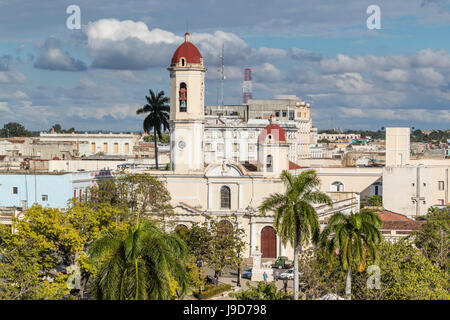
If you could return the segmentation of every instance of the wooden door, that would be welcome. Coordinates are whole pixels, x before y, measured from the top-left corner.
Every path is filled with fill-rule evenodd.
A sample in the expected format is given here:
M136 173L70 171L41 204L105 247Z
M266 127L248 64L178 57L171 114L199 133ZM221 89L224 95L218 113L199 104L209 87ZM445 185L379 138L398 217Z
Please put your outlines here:
M267 226L262 229L261 234L261 246L262 258L276 258L276 234L273 228L269 226Z

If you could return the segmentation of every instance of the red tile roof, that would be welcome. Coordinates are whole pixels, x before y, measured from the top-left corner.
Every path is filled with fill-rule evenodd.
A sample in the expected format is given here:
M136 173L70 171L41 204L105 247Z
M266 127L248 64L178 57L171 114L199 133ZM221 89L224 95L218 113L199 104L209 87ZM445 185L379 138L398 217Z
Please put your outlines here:
M259 135L258 140L260 142L264 142L266 138L267 135L271 134L273 138L274 141L279 142L286 142L286 135L284 129L279 126L280 125L274 124L269 124L263 129Z
M185 42L180 45L176 50L173 55L171 62L171 64L176 64L179 62L180 58L185 58L187 63L195 63L197 64L201 62L202 55L195 45L194 45L188 40L189 33L186 33L186 38Z
M413 221L404 215L392 212L387 210L384 210L377 212L382 221Z
M289 161L289 169L291 170L295 169L299 169L302 168L302 167L291 161Z
M389 211L388 210L384 210L377 213L382 221L382 225L381 230L418 230L422 227L423 222L416 221L407 217L407 216Z

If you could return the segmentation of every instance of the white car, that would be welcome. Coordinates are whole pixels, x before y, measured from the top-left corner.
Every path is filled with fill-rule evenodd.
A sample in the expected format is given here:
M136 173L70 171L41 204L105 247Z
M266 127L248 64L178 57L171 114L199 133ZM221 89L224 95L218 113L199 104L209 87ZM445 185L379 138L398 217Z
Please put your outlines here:
M285 280L283 279L292 280L294 277L294 272L293 268L291 268L286 271L282 273L281 272L280 279L281 279Z

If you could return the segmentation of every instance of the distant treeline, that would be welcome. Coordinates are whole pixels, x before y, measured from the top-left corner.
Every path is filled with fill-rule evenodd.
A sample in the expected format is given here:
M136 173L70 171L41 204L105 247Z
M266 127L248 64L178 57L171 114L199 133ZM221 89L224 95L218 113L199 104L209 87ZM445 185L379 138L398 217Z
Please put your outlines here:
M433 130L428 133L426 133L419 129L414 130L413 126L411 136L410 138L411 142L430 142L428 143L435 142L433 143L442 142L446 142L447 139L450 139L450 130ZM383 130L372 131L368 130L346 130L342 132L339 132L335 130L322 130L318 132L321 133L336 134L343 133L349 133L360 134L362 138L370 137L373 139L385 139L385 131L383 127Z
M24 137L36 137L40 135L40 131L30 131L25 128L22 124L15 122L10 122L3 125L3 128L0 129L0 138ZM55 124L49 129L45 131L50 132L53 130L56 133L82 133L86 132L91 133L96 133L101 132L106 130L97 130L81 131L74 129L76 128L63 129L60 124ZM120 132L123 133L133 133L131 132ZM135 133L141 133L139 132L132 132Z

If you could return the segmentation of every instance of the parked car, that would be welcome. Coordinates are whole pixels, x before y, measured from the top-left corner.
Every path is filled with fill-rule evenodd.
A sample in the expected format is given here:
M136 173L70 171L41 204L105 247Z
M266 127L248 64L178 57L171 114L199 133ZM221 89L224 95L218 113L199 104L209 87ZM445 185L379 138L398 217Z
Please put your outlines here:
M285 280L283 279L292 280L294 277L294 272L293 268L292 268L288 270L282 273L281 272L280 279L281 279Z
M245 278L250 280L252 276L252 270L250 267L249 269L242 271L241 276L241 278Z
M284 256L279 256L275 262L272 266L274 268L284 269L291 268L293 264L293 262L288 260L288 258Z

